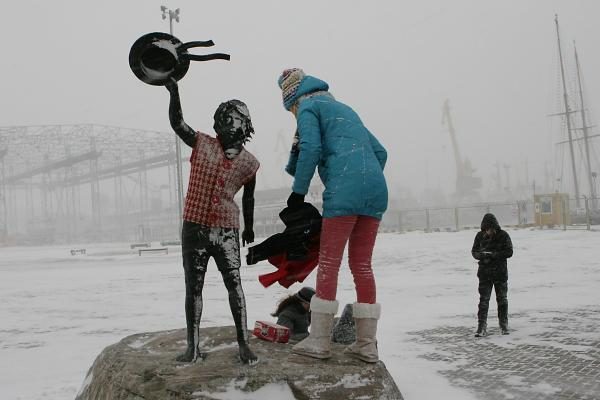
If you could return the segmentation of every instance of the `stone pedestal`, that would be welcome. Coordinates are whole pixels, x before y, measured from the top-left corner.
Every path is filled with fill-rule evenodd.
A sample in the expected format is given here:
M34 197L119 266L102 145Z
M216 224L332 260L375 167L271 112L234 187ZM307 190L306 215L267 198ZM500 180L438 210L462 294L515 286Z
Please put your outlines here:
M324 361L291 354L291 344L272 343L253 338L249 345L261 361L255 366L242 365L239 359L234 326L201 328L201 348L209 354L205 360L194 363L181 363L174 360L186 347L185 330L146 333L129 336L103 350L90 369L75 400L102 400L229 399L233 398L290 400L297 399L349 399L376 399L403 400L402 395L383 363L369 364L351 358L343 354L344 346L333 344L333 358Z

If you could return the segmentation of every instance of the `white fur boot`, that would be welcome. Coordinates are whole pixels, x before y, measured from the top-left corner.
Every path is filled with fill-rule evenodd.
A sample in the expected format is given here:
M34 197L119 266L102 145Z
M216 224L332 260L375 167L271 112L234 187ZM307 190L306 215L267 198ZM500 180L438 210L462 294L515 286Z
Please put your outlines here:
M353 315L356 323L357 337L355 342L345 349L345 353L366 362L373 363L378 362L378 353L376 335L377 325L381 312L381 306L377 303L373 304L363 303L353 303Z
M331 334L334 316L337 312L339 303L335 300L331 301L321 299L314 295L311 300L311 324L309 336L297 344L292 349L293 353L320 359L331 358Z

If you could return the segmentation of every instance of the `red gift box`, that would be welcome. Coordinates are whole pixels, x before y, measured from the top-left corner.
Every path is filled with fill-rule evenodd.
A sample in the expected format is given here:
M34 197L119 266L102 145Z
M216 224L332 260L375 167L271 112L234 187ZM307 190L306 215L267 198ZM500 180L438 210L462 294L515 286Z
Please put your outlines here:
M253 335L259 338L267 341L283 343L287 343L290 337L290 332L288 328L284 326L275 323L264 321L256 321L253 331Z

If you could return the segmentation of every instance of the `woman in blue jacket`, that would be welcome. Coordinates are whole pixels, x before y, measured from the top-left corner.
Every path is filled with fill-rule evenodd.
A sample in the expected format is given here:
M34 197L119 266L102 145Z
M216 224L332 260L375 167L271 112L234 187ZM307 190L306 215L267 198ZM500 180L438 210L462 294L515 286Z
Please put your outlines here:
M357 339L345 352L366 362L376 362L378 358L376 339L377 322L380 316L380 306L376 301L376 287L371 265L372 253L380 221L387 207L388 193L383 171L387 157L385 149L364 125L357 114L348 106L336 100L328 91L328 83L306 74L299 68L285 70L277 82L282 90L284 107L295 115L297 128L295 141L286 170L294 177L292 192L288 200L288 206L292 207L303 202L316 168L325 187L323 195L323 215L316 292L311 301L312 325L310 336L293 347L295 353L318 358L330 358L330 341L333 318L338 308L336 297L338 274L344 250L348 242L349 265L354 279L358 301L352 305L357 328Z

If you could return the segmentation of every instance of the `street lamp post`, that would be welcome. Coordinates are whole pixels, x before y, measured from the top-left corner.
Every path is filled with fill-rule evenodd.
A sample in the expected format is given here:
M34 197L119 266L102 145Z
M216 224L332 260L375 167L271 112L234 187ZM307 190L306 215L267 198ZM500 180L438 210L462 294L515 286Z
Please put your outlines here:
M181 140L176 134L175 137L176 163L177 187L177 191L179 236L180 240L181 240L183 216L183 189L182 168L181 145ZM170 34L173 35L173 20L179 22L180 9L171 10L165 6L161 6L162 18L163 20L169 17Z

